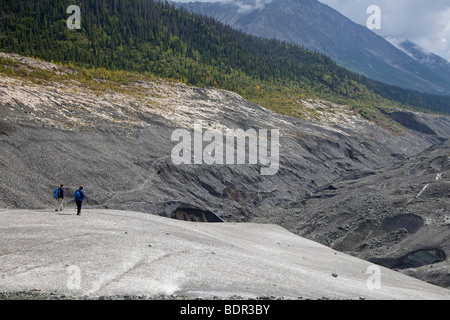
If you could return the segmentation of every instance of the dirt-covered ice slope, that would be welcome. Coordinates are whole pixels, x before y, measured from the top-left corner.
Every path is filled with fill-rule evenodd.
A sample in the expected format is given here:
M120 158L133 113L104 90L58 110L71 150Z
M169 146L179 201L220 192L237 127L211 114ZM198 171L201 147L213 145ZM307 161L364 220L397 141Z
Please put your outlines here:
M60 213L41 210L0 210L0 291L20 291L38 288L42 292L55 292L75 296L85 295L92 296L121 294L155 296L163 294L180 294L190 297L232 296L236 294L245 297L270 295L296 299L300 297L318 299L322 297L340 299L450 299L450 291L333 250L327 247L295 235L278 226L271 225L232 223L201 223L181 221L153 215L128 211L94 210L87 206L81 216L74 216L74 209L70 207Z

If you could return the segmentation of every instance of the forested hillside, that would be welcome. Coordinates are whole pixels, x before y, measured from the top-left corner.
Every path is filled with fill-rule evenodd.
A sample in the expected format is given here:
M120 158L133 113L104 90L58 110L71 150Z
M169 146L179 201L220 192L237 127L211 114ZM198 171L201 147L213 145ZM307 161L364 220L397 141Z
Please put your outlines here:
M63 0L48 1L38 0L2 0L0 4L0 51L14 52L47 60L89 69L102 68L109 70L125 70L151 74L162 77L181 81L196 86L212 86L234 91L255 102L279 112L301 116L295 109L295 101L304 97L322 98L354 106L367 118L376 117L376 107L402 106L450 114L450 97L428 95L401 89L376 82L340 67L324 55L306 50L298 46L272 40L266 40L244 34L211 19L188 13L169 4L150 0L80 0L75 3ZM77 4L81 9L81 30L67 29L66 21L70 14L65 13L70 4Z

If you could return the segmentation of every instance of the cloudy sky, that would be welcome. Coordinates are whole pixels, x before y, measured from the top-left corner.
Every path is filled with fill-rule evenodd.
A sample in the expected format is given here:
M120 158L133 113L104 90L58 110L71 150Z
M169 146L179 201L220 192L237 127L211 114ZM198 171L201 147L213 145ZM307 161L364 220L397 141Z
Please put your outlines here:
M418 44L428 51L433 52L445 58L450 61L450 0L319 0L340 12L352 20L362 25L366 25L367 20L371 15L367 13L367 8L371 5L378 5L381 10L381 30L373 30L383 37L394 38L398 40L404 40L408 39Z

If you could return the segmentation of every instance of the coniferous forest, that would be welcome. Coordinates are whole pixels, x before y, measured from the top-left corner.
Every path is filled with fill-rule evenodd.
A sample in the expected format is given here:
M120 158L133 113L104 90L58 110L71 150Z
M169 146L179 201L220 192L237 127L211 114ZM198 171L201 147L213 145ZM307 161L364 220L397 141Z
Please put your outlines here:
M211 86L237 92L248 99L281 112L295 96L321 98L335 102L348 104L360 110L362 114L369 117L368 110L380 107L402 107L450 114L450 97L419 93L391 86L377 82L338 66L329 58L324 55L306 50L296 45L254 37L235 30L212 19L188 13L168 3L151 0L80 0L76 1L58 0L2 0L0 4L0 51L13 52L46 60L88 69L103 68L109 70L126 70L175 80L197 86ZM69 16L66 10L73 3L81 8L81 29L68 29L66 23Z

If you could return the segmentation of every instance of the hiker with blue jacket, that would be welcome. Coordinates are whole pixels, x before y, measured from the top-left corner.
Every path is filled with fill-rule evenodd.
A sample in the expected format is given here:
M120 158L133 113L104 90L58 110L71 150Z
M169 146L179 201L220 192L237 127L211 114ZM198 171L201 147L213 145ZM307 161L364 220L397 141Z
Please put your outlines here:
M56 207L55 211L62 211L63 209L64 190L64 186L62 183L59 188L55 189L56 190L57 190L55 195L56 203Z
M82 204L84 200L85 198L86 200L86 196L83 190L84 189L83 186L79 186L81 187L76 191L75 192L75 198L74 200L77 206L77 215L80 215L81 213Z

